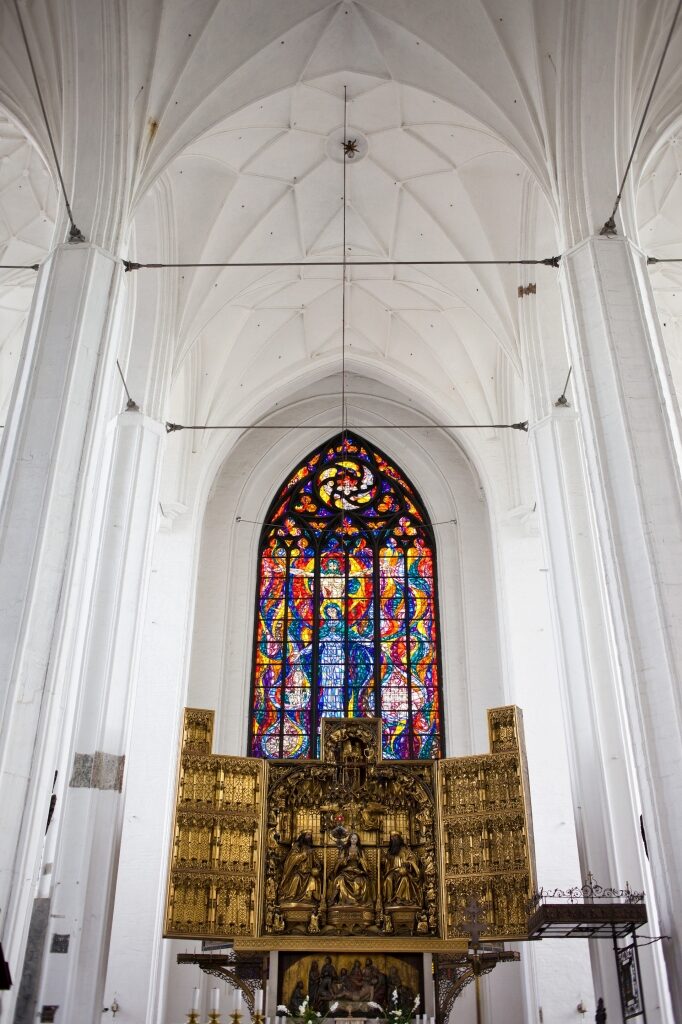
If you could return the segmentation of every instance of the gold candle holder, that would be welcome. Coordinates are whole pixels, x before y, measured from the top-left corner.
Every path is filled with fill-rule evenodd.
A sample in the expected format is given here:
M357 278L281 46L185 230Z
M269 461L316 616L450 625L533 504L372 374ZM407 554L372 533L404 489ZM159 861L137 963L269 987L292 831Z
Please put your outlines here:
M198 1011L192 1009L187 1015L187 1024L200 1024L198 1015Z
M231 1021L232 1019L233 1024L240 1024L243 1015L238 1011L234 1010L230 1015ZM213 1021L210 1022L213 1024Z
M252 1016L252 1024L264 1024L265 1018L264 1014L258 1012L254 1012Z
M220 1020L221 1016L219 1011L213 1010L209 1012L209 1024L220 1024ZM232 1017L234 1020L235 1014L231 1014ZM238 1013L236 1016L242 1017Z

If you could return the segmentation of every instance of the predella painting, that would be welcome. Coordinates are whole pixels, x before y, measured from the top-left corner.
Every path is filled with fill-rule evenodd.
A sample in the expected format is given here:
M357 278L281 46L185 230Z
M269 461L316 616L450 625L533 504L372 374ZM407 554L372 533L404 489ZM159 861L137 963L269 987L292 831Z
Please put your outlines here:
M397 1005L408 1011L413 1009L416 996L423 1002L422 983L423 959L421 955L311 954L280 954L280 989L278 995L278 1004L284 1004L292 1014L296 1014L307 996L313 1009L324 1014L329 1010L331 1004L338 1003L333 1016L364 1017L381 1016L381 1011L368 1004L392 1005L393 993L397 991Z

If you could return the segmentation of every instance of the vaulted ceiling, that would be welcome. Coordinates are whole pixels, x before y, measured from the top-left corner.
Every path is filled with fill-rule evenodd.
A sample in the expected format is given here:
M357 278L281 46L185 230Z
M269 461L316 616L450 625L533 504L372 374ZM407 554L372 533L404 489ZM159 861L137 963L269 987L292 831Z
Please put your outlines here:
M441 267L413 264L413 260L516 258L519 252L520 211L531 179L520 160L494 136L450 104L414 88L368 74L356 81L347 108L347 135L357 141L359 151L346 165L346 256L348 260L405 260L410 266L359 266L348 268L346 289L347 357L356 369L376 361L402 367L418 383L456 393L468 415L483 421L494 415L496 366L500 353L519 369L515 323L516 269L494 267ZM191 145L168 168L178 226L177 248L184 260L202 262L341 261L343 249L343 76L324 73L246 108ZM342 272L340 267L305 266L273 269L186 270L181 277L178 366L199 346L202 365L213 367L197 414L202 417L220 416L250 380L296 376L310 361L338 368L341 348Z
M345 293L347 369L368 378L390 379L408 395L427 397L456 417L477 422L524 416L517 286L533 282L560 319L554 269L431 266L414 260L546 257L559 253L557 125L565 95L556 89L563 46L571 28L569 5L528 0L465 0L460 4L403 0L289 0L236 4L227 0L144 0L127 6L126 94L129 103L131 232L127 255L143 261L163 257L183 262L305 262L308 266L180 270L175 283L170 324L176 392L166 415L180 407L199 422L238 418L253 408L254 396L273 405L301 386L338 373L341 363L341 268L310 265L343 258L343 121L359 150L346 167L346 258L351 261L406 260L406 266L350 266ZM56 198L45 166L16 126L0 121L0 244L7 247L1 262L32 262L49 250ZM682 210L674 119L678 65L672 62L651 117L669 133L665 146L646 133L648 160L639 195L638 217L645 248L662 256L681 249ZM631 49L628 113L635 117L648 88L669 5L644 3L624 14L620 30ZM0 278L1 401L6 404L30 296L31 274L13 273ZM59 127L58 55L50 52L51 13L41 0L31 8L43 75L55 83L48 106ZM30 100L31 84L17 49L6 68L7 92L19 98L38 141L45 136ZM665 323L679 325L677 272L669 267L652 270ZM139 301L158 287L153 271L144 271L135 282ZM674 353L679 350L679 327L663 328Z

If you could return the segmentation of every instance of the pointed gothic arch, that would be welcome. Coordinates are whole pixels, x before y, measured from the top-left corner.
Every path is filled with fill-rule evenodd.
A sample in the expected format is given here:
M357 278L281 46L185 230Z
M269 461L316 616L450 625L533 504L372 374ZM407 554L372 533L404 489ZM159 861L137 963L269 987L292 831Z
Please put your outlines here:
M429 517L419 495L404 474L376 447L346 431L319 446L295 468L270 505L260 538L256 600L249 753L269 758L318 756L321 717L378 716L383 720L383 757L395 759L432 759L443 754L442 698L435 541Z

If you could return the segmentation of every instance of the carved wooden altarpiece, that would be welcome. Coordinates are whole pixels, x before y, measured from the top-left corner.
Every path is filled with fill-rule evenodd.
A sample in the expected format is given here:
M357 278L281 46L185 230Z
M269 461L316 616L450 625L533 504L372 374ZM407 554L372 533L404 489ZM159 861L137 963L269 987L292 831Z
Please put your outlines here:
M364 953L444 952L467 947L466 907L474 900L481 910L481 941L527 939L527 911L535 886L531 817L521 713L515 706L488 711L490 754L432 761L382 761L379 719L325 719L322 724L322 757L318 760L269 761L212 754L213 711L194 709L185 710L165 925L165 936L231 940L236 951L305 950Z

